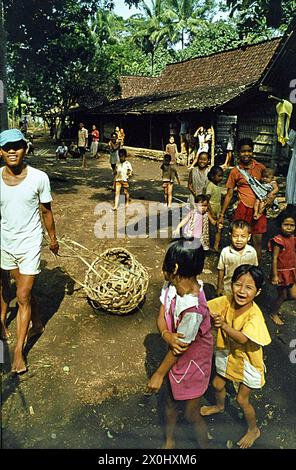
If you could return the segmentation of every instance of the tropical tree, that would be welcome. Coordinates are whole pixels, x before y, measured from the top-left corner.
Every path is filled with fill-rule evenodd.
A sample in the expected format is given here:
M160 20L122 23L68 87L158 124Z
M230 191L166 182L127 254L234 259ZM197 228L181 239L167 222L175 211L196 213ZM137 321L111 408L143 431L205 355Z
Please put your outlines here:
M129 22L129 26L133 31L132 36L134 43L143 50L146 55L150 54L151 60L151 74L153 75L154 71L155 57L156 52L162 45L166 45L169 43L171 30L170 26L166 23L164 14L165 8L165 0L151 0L151 7L144 1L141 2L140 7L143 12L132 16Z
M186 37L188 38L198 30L203 20L209 17L209 15L214 13L214 8L216 4L215 0L205 0L200 1L192 0L167 0L167 7L165 11L164 18L166 24L170 26L171 31L170 36L171 41L175 44L180 41L181 43L181 48L184 49Z
M112 93L116 83L116 79L113 75L113 70L103 50L97 48L89 26L91 17L94 13L95 2L91 0L50 0L41 3L36 0L7 0L9 8L6 8L6 22L8 34L8 50L9 66L11 70L9 84L11 96L19 95L23 92L36 99L41 113L45 114L50 109L55 108L58 112L65 114L71 105L81 102L86 103L90 101L97 103L103 100ZM13 14L17 10L19 15Z
M237 17L238 30L239 30L241 37L246 37L253 32L261 32L269 28L273 28L275 30L284 31L289 23L295 15L296 7L296 0L226 0L226 8L230 13L230 17ZM223 6L224 1L220 4Z

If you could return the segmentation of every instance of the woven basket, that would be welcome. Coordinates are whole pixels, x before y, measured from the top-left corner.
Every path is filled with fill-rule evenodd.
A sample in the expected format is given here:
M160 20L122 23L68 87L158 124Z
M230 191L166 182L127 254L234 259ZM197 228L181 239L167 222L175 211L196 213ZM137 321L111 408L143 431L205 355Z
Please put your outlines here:
M148 274L144 267L138 262L132 254L125 249L121 248L113 248L105 251L94 260L87 271L84 282L84 286L88 299L95 310L105 310L113 314L124 315L136 309L143 300L147 291L148 285Z

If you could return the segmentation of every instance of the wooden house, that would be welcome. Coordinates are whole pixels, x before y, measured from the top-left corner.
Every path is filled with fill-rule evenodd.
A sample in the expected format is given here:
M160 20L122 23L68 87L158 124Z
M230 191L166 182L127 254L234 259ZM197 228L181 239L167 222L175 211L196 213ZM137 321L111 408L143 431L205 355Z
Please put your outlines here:
M230 121L237 122L238 137L252 137L255 142L255 158L273 167L277 164L287 164L288 151L277 142L276 130L277 116L275 108L277 102L268 96L272 95L289 100L293 90L292 83L296 89L296 44L295 19L284 36L259 43L167 65L159 77L125 76L120 78L121 96L102 106L80 111L77 117L90 127L94 122L102 129L106 141L115 125L123 126L126 134L126 145L136 147L162 150L169 138L169 123L175 120L181 115L185 115L193 132L199 125L214 126L216 143L225 140ZM292 119L296 125L294 112Z

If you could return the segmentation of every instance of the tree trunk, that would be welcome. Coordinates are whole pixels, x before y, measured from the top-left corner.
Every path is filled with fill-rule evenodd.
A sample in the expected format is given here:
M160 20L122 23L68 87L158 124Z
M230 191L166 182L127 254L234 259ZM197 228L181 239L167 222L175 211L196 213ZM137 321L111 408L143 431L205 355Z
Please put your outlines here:
M151 54L151 73L153 77L154 69L154 51L152 51Z
M6 36L4 28L4 11L3 0L0 0L0 131L8 129L7 101L7 87L6 64Z

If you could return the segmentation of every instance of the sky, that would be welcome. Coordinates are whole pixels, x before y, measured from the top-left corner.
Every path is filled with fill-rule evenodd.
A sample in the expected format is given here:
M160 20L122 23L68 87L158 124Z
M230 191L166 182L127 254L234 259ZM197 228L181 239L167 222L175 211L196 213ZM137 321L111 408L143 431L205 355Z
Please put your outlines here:
M124 3L124 0L115 0L115 6L114 11L117 15L121 16L126 19L127 18L134 14L139 12L140 10L134 7L130 8ZM220 12L214 17L214 21L220 18L224 18L224 20L227 16L227 14L225 13ZM147 0L146 1L146 2L149 6L150 2L151 1Z
M114 13L125 18L125 19L138 12L140 10L134 7L130 8L124 3L124 0L115 0L115 4ZM146 2L149 3L149 2L150 1Z

